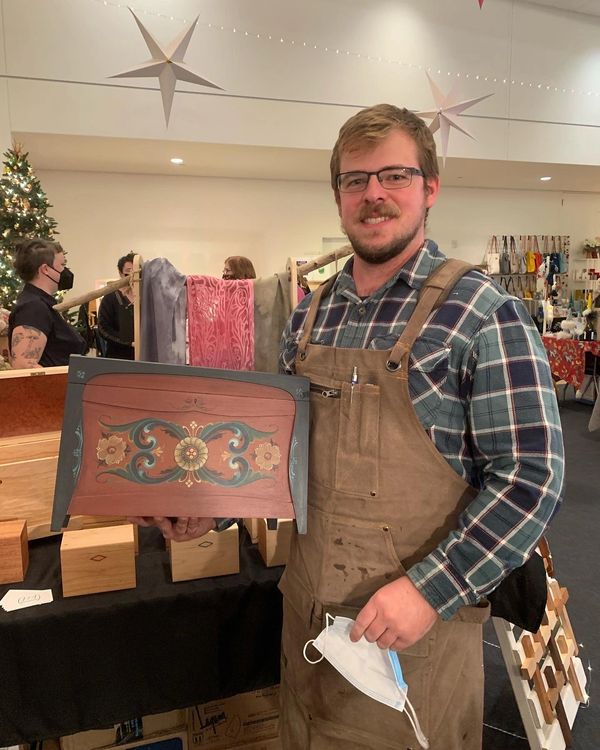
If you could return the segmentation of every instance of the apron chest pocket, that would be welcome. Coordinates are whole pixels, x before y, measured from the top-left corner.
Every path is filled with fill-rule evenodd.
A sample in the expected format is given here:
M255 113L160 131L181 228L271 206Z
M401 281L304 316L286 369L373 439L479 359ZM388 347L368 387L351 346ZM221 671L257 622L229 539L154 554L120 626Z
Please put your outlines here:
M380 392L378 384L353 384L346 382L328 380L324 378L310 385L310 477L312 481L342 492L365 497L376 497L379 491L378 474L379 448Z
M357 495L376 497L379 490L378 476L379 448L380 387L372 384L357 384L343 383L341 387L340 412L335 477L335 488L339 491Z

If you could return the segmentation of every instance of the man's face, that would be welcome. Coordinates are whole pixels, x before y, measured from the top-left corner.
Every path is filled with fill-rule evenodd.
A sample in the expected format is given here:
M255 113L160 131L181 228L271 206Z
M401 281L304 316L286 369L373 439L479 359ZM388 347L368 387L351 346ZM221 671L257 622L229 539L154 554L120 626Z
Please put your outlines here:
M58 284L61 272L66 265L66 259L64 253L62 251L55 254L52 265L45 265L39 268L41 272L43 269L47 269L45 275ZM46 273L50 269L50 274Z
M132 273L133 269L133 263L130 261L128 261L124 263L122 271L120 272L120 276L123 277L127 275Z
M224 266L222 274L222 279L227 280L231 280L234 278L232 269L228 263L225 263Z
M408 187L390 190L384 188L374 174L369 180L366 191L356 193L340 193L337 199L342 226L358 256L367 262L377 264L383 263L399 255L406 250L413 251L419 248L425 239L424 228L426 210L435 203L439 186L438 178L425 181L421 176L413 175L411 183ZM369 150L346 152L341 155L340 172L363 171L373 172L388 167L419 167L417 147L412 138L403 131L395 130L373 148Z

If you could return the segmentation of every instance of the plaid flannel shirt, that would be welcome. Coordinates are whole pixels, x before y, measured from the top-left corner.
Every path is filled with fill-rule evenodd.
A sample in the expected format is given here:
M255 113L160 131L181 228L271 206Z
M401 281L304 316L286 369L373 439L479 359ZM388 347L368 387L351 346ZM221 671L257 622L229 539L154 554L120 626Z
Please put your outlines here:
M451 617L462 605L472 605L493 591L511 571L525 563L561 502L564 463L563 444L557 403L547 357L537 329L521 302L478 271L470 271L456 286L446 303L431 314L411 352L409 379L410 396L417 415L433 443L452 468L479 492L460 516L458 527L433 551L407 571L410 579L445 620ZM348 261L327 298L322 301L311 337L311 343L335 347L391 349L412 314L420 288L428 276L446 258L429 239L415 256L377 291L364 300L357 296L352 274L352 258ZM309 294L295 309L282 336L281 371L294 374L297 345L311 298Z

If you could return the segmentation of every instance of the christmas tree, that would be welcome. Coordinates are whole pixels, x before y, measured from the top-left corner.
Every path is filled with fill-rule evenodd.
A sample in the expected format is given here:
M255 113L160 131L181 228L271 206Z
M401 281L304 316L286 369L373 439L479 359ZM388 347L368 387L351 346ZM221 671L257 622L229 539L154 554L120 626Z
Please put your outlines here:
M18 241L24 238L37 237L52 239L55 234L56 221L47 215L47 209L52 206L48 202L45 194L28 161L28 153L23 153L21 145L15 144L13 148L4 153L4 168L0 180L0 306L9 309L13 306L22 284L13 267L14 252Z

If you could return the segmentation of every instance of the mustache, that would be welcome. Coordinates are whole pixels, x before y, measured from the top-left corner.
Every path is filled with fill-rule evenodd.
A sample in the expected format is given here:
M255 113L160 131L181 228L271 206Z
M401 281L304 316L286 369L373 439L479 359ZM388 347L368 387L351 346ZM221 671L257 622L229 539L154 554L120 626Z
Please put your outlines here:
M383 217L388 218L398 218L400 214L399 210L392 206L377 206L373 207L365 206L360 209L358 217L360 221L370 218L379 218Z

